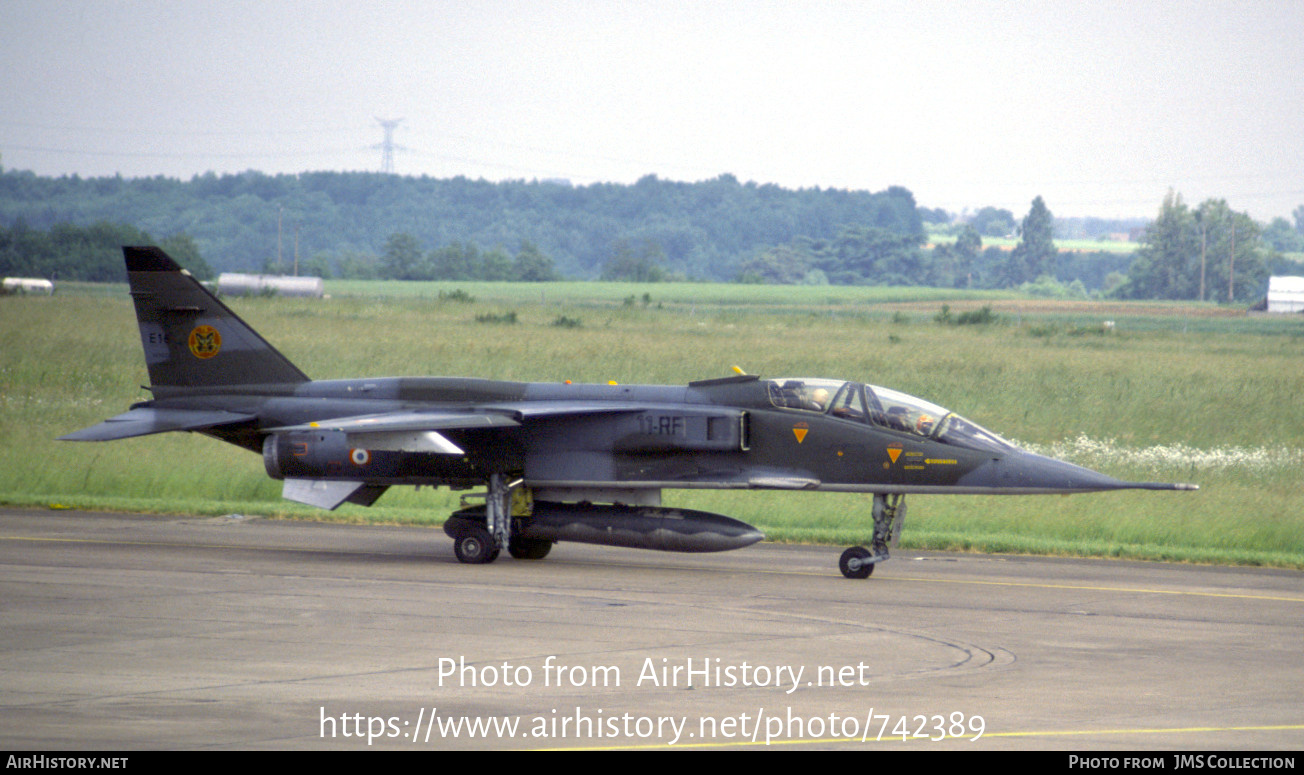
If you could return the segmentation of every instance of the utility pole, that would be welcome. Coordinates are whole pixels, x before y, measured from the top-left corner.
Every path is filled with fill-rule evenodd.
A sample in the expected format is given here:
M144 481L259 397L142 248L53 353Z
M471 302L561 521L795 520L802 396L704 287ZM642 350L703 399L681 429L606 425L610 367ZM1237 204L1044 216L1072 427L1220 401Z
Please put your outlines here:
M384 131L384 139L382 143L371 148L380 148L382 152L381 173L394 173L394 164L393 153L396 147L393 141L393 134L396 127L403 119L385 120L376 118L377 122L381 125Z
M1235 251L1235 214L1232 212L1231 226L1231 253L1229 261L1229 273L1228 302L1231 303L1234 297L1234 273Z
M1199 301L1203 302L1205 299L1206 263L1207 229L1206 225L1201 219L1201 265L1200 274Z
M276 272L279 273L282 271L282 232L283 210L283 206L278 206L278 231Z

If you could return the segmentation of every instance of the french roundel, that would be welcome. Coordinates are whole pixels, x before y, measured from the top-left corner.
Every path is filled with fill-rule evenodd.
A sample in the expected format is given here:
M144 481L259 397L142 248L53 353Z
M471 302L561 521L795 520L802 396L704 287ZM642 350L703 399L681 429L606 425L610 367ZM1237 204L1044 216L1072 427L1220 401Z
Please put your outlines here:
M359 448L355 448L350 451L351 462L358 466L363 466L370 462L370 454L368 450Z

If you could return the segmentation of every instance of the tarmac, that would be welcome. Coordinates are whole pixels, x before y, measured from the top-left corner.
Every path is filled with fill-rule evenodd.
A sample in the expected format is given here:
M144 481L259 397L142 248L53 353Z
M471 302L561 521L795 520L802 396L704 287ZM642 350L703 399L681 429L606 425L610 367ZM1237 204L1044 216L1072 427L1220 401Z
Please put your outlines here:
M206 518L7 508L0 520L0 748L31 751L230 750L674 749L691 748L1139 751L1298 750L1304 746L1304 572L1102 560L899 551L868 580L844 580L836 568L841 547L760 544L733 553L690 555L559 543L545 560L462 566L439 528L352 525L230 517Z

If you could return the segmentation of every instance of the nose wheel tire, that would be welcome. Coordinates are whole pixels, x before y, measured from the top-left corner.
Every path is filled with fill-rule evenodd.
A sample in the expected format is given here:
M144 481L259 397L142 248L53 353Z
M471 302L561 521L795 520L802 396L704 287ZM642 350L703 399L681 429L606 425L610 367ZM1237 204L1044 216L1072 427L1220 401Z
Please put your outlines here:
M842 554L839 561L839 568L844 577L854 579L866 579L873 573L875 563L864 562L872 556L868 549L858 546L846 549Z

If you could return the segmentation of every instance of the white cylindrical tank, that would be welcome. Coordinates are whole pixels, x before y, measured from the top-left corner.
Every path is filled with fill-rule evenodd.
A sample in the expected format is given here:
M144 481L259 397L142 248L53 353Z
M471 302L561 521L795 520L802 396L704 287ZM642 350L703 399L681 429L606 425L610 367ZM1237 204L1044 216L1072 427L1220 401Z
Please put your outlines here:
M8 277L3 279L3 289L6 294L17 294L21 293L30 294L51 295L54 290L53 283L49 280L41 278L26 278Z
M218 293L225 295L264 295L322 297L324 293L324 283L322 278L307 276L298 277L231 273L222 273L218 280Z

